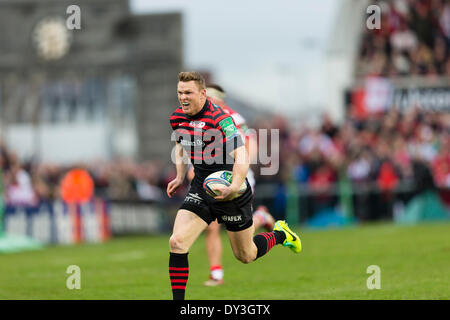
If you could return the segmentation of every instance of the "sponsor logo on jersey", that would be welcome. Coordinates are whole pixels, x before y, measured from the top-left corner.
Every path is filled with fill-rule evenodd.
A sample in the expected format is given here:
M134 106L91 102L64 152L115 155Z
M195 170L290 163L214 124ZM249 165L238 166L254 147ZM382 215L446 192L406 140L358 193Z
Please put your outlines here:
M242 215L234 216L228 216L225 215L221 216L221 217L224 222L242 222Z
M219 122L220 125L226 137L227 138L231 138L235 136L238 132L236 126L235 126L231 117L227 117L227 118Z
M202 139L197 139L193 141L189 141L189 140L182 139L180 142L182 146L192 147L205 146L205 142L202 141Z
M201 121L191 121L189 124L189 126L196 128L202 128L206 125L205 122Z
M189 193L185 198L184 202L191 202L200 205L203 201L203 199L197 194L199 193L192 194L194 193Z

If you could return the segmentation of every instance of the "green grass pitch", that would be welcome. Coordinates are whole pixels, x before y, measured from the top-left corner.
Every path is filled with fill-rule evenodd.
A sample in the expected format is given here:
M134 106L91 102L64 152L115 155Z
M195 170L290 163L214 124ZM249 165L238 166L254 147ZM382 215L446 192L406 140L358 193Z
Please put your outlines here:
M225 285L211 288L201 285L207 278L209 269L205 251L204 236L200 237L189 252L190 275L186 295L186 299L224 299L228 300L249 299L301 300L311 299L450 299L450 224L443 223L412 226L400 226L392 224L378 224L321 231L294 229L300 233L304 250L299 254L292 253L288 248L276 246L266 256L248 265L238 262L233 256L225 232L222 233L224 251ZM120 237L103 244L85 244L73 246L55 246L36 251L0 255L0 299L109 299L171 299L168 271L168 235ZM69 265L78 265L81 270L81 289L68 290L65 282L69 276L66 272ZM378 265L381 270L381 289L369 290L365 284L371 274L365 273L369 265Z

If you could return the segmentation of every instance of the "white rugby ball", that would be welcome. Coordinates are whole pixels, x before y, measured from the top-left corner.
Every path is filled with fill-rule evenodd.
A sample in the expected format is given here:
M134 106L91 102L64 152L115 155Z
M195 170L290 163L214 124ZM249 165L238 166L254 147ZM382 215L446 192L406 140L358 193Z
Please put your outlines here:
M213 190L218 186L230 186L232 182L232 171L222 170L222 171L218 171L211 174L206 177L203 184L203 188L205 189L206 193L212 197L216 196L221 192ZM247 190L247 186L245 179L238 191L234 196L230 198L230 200L234 199L242 195Z

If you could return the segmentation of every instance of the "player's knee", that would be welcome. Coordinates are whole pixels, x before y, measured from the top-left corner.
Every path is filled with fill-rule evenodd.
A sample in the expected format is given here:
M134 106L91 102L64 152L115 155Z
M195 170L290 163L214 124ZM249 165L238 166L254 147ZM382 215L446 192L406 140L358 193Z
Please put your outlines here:
M254 259L249 256L241 256L237 259L241 262L245 264L247 264L253 261Z
M249 252L245 252L241 251L242 252L235 253L235 257L241 262L245 264L247 264L253 261L254 261L255 257Z
M178 253L183 253L188 251L187 245L186 244L182 237L178 235L172 234L172 235L169 240L169 244L171 252Z

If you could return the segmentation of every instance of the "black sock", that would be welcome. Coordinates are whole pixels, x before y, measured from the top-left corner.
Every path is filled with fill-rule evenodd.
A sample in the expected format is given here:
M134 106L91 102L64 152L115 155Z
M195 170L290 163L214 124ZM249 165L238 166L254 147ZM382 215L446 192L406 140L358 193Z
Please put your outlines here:
M258 249L257 254L257 256L255 260L260 257L267 253L275 245L283 243L286 237L285 233L280 231L271 231L273 232L268 232L260 233L254 236L253 240Z
M185 291L188 278L189 271L188 260L188 253L181 254L175 253L170 252L169 267L169 273L171 285L173 296L173 300L185 300Z

